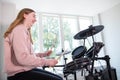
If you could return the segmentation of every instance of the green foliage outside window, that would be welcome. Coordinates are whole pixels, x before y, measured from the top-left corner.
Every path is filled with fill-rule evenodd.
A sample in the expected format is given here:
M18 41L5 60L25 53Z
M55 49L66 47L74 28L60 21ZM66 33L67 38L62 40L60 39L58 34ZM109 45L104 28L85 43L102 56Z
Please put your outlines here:
M54 52L57 52L55 50L58 45L59 45L59 40L60 42L59 38L58 38L60 33L59 32L59 27L58 22L59 24L58 19L59 18L53 17L46 17L48 18L44 17L42 18L44 18L43 21L43 29L44 27L43 34L44 32L43 37L43 43L45 51L46 50L50 50L48 49L54 48L54 50L52 55L51 56L55 57L55 53Z

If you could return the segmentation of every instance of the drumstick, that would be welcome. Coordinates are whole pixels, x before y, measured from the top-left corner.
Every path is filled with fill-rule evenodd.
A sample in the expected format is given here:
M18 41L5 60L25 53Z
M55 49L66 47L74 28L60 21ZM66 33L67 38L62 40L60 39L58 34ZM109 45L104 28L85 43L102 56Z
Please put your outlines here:
M59 60L65 53L65 51L63 52L62 53L56 60Z
M62 52L62 54L55 60L59 60L65 53L70 53L72 51L67 52L66 51ZM52 68L54 67L50 67L48 68Z
M61 58L63 54L62 54L55 60L59 60Z
M62 53L56 60L59 60L65 53L65 51L63 52ZM48 68L52 68L54 67L50 67Z
M53 49L55 46L53 43L52 46L48 49L52 50L53 50Z

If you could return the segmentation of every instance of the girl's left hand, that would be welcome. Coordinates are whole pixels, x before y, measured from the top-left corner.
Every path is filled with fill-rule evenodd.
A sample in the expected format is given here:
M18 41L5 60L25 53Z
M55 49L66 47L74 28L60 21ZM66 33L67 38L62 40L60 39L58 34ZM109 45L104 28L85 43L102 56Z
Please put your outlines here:
M44 53L48 56L50 56L50 55L52 52L52 50L48 50L48 51Z

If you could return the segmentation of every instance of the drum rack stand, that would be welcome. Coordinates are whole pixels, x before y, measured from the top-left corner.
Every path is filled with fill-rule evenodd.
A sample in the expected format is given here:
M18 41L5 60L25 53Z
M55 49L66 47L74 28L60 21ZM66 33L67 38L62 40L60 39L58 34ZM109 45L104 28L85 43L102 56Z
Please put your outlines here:
M105 57L95 57L91 60L105 60L106 61L108 74L110 80L112 80L111 69L110 62L110 58L107 54ZM93 73L92 72L92 74L93 74Z

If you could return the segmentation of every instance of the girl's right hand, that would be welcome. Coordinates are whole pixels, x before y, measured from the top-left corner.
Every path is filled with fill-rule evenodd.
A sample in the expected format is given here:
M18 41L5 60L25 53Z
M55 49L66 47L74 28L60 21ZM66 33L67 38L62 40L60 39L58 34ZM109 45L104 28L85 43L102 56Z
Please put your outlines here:
M51 67L53 67L59 62L55 59L48 59L47 61L47 65Z

